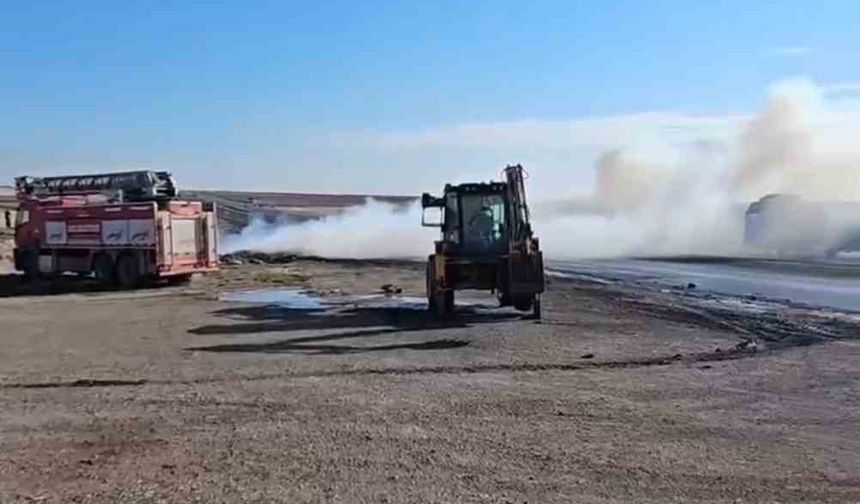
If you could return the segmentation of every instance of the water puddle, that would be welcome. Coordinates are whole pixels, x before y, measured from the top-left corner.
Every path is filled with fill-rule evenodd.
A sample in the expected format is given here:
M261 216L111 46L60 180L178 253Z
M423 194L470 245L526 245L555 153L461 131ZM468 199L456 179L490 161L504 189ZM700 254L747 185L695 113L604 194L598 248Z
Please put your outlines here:
M347 303L359 303L365 306L385 308L395 308L421 310L427 310L427 300L423 297L377 294L372 294L368 295L362 295L348 296L344 298Z
M304 291L293 289L257 289L255 290L239 291L222 294L219 298L221 301L251 303L273 305L290 309L307 310L315 310L325 308L324 304L320 298Z
M311 292L295 289L281 289L273 288L228 292L219 296L220 301L248 303L268 305L282 308L302 310L329 310L352 306L391 309L402 309L422 311L427 309L427 301L425 297L380 294L350 295L323 298ZM498 307L494 299L476 298L469 296L464 296L456 299L456 305L460 307L467 307L475 309L492 309Z
M579 280L606 285L611 285L617 283L616 281L610 280L596 276L583 273L574 273L555 270L550 269L546 269L546 276L565 279Z

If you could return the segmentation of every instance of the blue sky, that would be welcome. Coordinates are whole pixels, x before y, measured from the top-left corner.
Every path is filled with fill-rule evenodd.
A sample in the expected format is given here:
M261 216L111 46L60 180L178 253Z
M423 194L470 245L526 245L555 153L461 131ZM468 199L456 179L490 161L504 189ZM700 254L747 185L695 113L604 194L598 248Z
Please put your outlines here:
M419 192L432 181L469 172L494 174L509 155L552 166L555 174L569 166L574 181L584 181L592 159L610 140L576 151L519 142L523 149L510 148L510 139L464 146L388 141L408 134L418 139L472 125L547 125L652 112L708 117L754 112L763 102L767 86L788 76L804 76L822 85L859 82L857 21L860 9L857 2L635 2L564 1L426 2L139 2L94 1L0 2L0 182L16 174L106 170L143 166L174 171L185 186L310 191Z

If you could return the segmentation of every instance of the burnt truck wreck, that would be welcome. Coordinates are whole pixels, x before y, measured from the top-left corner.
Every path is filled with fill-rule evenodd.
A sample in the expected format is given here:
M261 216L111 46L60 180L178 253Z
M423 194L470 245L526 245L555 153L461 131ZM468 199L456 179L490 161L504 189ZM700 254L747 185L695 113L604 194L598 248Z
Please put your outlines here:
M796 195L782 194L770 194L749 205L745 213L744 242L750 248L760 253L784 257L824 257L831 258L841 252L853 252L860 251L860 202L848 201L820 201L808 200Z

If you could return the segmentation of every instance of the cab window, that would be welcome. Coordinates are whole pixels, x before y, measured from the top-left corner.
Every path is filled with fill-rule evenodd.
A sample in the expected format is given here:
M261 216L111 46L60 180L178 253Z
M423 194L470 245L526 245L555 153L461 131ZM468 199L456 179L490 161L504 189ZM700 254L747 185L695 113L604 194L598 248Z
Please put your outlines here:
M494 252L503 250L506 245L504 237L505 215L504 198L499 194L467 194L461 196L461 209L462 215L464 248L468 251L477 252Z

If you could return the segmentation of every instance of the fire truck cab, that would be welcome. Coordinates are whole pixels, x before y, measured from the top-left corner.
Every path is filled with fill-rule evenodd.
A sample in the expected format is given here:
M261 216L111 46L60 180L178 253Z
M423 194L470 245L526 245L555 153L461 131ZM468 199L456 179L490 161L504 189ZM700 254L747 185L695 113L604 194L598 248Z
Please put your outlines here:
M83 275L93 275L104 284L116 284L124 288L131 288L147 280L159 279L184 280L196 273L216 270L218 265L218 241L216 215L214 205L176 199L177 193L172 177L167 172L137 171L96 175L36 178L19 176L15 181L19 209L17 213L15 235L15 267L29 278L73 272Z

